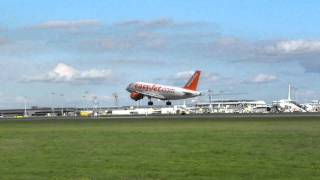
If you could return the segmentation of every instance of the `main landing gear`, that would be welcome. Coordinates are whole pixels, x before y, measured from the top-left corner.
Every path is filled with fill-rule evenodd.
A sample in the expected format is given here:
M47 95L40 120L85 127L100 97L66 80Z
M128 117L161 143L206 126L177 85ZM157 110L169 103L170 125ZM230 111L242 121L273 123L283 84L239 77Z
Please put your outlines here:
M148 96L149 102L148 100L148 105L151 106L153 105L153 103L150 96L149 98Z
M154 103L150 100L148 103L149 106L152 106L153 104Z
M151 98L149 98L148 105L149 106L153 106L153 100L152 102ZM173 105L172 104L171 101L166 101L166 105L169 106Z

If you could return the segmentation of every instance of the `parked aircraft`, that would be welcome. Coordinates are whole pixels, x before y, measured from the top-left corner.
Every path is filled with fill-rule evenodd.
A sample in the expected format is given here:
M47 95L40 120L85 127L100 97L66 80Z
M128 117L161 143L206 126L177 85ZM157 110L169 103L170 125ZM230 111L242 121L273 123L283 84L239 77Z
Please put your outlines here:
M279 111L284 112L306 112L306 111L302 105L298 103L294 100L292 100L291 95L291 86L289 83L288 92L288 97L287 99L283 99L278 101L274 101L273 103L274 107L275 105Z

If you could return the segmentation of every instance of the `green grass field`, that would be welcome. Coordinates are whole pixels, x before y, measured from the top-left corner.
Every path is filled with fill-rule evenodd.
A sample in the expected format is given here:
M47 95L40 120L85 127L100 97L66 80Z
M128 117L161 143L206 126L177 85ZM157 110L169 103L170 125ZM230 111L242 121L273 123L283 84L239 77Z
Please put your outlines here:
M246 118L175 120L171 119L146 119L136 120L132 119L70 120L0 121L0 179L122 179L247 179L320 179L320 118L314 117L287 118Z

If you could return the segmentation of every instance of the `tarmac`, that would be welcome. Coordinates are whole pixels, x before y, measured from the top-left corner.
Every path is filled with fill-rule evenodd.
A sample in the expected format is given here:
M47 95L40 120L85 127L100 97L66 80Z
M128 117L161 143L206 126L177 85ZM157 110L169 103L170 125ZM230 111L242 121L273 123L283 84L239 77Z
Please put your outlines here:
M70 117L34 117L12 118L0 118L0 121L8 121L12 120L17 121L23 121L44 120L68 120L66 119L75 120L79 120L110 119L151 119L149 120L155 119L159 119L163 118L168 119L212 119L233 118L231 119L238 118L270 118L291 117L319 117L319 121L320 119L320 112L317 112L313 113L270 113L248 114L227 114L223 113L207 114L202 114L180 115L115 115L111 116L95 117L74 117L76 116Z

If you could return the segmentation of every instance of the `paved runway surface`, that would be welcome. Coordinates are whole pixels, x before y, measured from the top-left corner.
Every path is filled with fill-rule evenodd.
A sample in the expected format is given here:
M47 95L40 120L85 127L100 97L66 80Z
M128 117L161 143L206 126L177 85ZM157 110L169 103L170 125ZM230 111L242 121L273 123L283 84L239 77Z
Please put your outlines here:
M100 117L37 117L15 118L1 118L0 121L14 120L23 121L41 120L68 119L77 119L81 120L92 119L142 119L157 119L161 118L172 119L195 119L199 118L204 119L211 119L232 118L266 118L287 117L319 117L320 120L320 112L316 112L318 113L280 113L272 114L274 113L262 114L203 114L181 115L146 115L148 116L142 115L129 115L123 116L119 115Z

